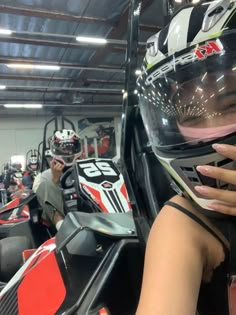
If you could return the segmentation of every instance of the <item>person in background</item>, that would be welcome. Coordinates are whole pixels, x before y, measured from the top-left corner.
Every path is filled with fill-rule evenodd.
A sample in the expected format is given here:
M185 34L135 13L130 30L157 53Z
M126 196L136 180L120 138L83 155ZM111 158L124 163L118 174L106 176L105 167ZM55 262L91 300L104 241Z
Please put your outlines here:
M52 160L50 162L50 169L44 171L38 175L35 179L33 186L33 190L36 194L39 202L43 209L43 213L42 216L46 221L49 225L54 225L58 231L64 219L64 205L62 193L62 189L60 186L60 179L63 173L72 165L73 161L81 158L81 144L79 136L72 130L64 129L62 130L56 131L50 140L50 148L52 156Z
M34 179L37 175L39 171L39 164L38 159L36 155L31 155L29 159L27 166L26 164L26 169L24 173L23 174L22 182L25 187L31 190L33 185Z
M96 132L98 136L98 141L97 148L98 156L101 157L107 158L108 157L107 154L109 150L110 142L110 137L107 133L105 128L101 125L100 125L96 128ZM88 154L94 153L95 150L93 145L92 144L88 144L87 148L88 152Z
M139 93L139 108L154 154L173 179L177 194L163 206L151 228L146 248L144 272L141 293L136 315L196 315L197 311L202 315L229 315L228 290L229 260L236 248L232 238L236 236L236 145L236 24L235 1L223 0L184 7L173 16L169 25L148 40L146 54L141 75L137 82Z

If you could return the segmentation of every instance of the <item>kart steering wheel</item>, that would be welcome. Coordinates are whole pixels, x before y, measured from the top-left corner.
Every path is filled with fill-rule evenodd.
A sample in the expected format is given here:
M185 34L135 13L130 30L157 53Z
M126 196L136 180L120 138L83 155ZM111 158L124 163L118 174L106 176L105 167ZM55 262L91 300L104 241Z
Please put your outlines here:
M73 171L73 166L71 167L63 173L60 179L61 187L64 189L69 189L73 187L74 185L74 180L71 176L71 178L69 181L68 179L71 175Z

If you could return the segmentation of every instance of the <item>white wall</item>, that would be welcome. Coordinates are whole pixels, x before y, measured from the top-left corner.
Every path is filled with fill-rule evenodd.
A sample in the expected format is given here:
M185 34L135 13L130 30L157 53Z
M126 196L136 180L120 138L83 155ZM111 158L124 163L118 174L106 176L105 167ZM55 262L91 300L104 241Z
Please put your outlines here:
M13 118L8 117L0 118L0 171L2 166L2 165L8 161L12 155L26 155L27 151L31 149L37 149L38 145L43 139L43 130L45 123L52 117L34 116L27 116L24 119L22 116ZM120 118L116 117L115 120L116 142L117 144L117 153L120 149ZM84 117L75 116L71 117L67 116L75 125L75 128L77 128L77 123L79 119ZM53 130L51 130L52 135Z

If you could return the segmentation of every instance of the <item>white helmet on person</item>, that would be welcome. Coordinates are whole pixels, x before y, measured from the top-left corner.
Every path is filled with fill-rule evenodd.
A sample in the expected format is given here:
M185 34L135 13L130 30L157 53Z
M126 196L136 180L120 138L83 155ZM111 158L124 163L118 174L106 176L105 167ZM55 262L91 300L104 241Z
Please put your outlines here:
M207 185L213 187L233 189L227 183L203 176L195 169L199 165L211 165L228 168L234 168L234 161L225 158L214 151L212 147L212 143L221 143L236 144L236 12L236 1L223 0L195 5L189 5L184 7L173 16L169 24L156 35L152 36L147 43L147 50L141 74L138 80L137 85L139 92L139 103L141 115L154 152L159 160L182 190L188 194L200 207L210 209L209 204L213 201L205 199L193 189L197 185Z
M50 140L50 148L52 156L63 163L67 166L71 166L74 160L75 160L81 157L82 152L81 147L81 142L79 136L74 132L76 131L66 129L62 129L62 130L55 131L55 132L51 139Z
M37 171L39 167L38 158L36 155L31 155L28 162L27 167L26 165L27 170L32 171Z

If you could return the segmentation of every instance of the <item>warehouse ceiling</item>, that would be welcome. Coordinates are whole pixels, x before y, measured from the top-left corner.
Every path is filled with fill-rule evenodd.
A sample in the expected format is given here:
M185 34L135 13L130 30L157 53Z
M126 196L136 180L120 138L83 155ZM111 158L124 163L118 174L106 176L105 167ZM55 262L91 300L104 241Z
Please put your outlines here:
M122 108L122 91L124 87L124 74L126 58L129 0L48 0L0 0L0 117L12 115L28 115L36 112L41 115L63 114L68 115L73 114L91 116L103 115L102 116L120 115ZM143 0L141 15L139 46L139 66L144 55L146 39L158 31L164 24L165 9L162 0ZM86 43L77 40L77 36L102 38L107 40L107 44ZM16 104L24 104L28 107L31 103L44 105L41 109L21 109L6 108L5 105ZM50 66L49 70L44 68Z

